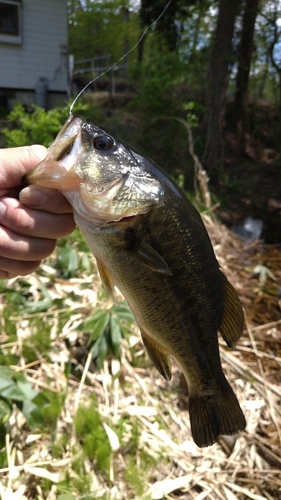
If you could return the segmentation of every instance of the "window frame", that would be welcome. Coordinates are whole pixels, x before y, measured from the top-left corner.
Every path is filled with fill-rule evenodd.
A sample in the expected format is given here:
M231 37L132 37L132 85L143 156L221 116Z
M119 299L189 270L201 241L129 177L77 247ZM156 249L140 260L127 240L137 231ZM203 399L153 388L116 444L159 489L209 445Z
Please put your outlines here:
M22 4L21 0L2 0L4 1L0 1L0 4L3 4L15 6L17 9L18 32L18 34L16 35L1 32L1 29L0 32L0 43L15 44L21 44L22 42Z

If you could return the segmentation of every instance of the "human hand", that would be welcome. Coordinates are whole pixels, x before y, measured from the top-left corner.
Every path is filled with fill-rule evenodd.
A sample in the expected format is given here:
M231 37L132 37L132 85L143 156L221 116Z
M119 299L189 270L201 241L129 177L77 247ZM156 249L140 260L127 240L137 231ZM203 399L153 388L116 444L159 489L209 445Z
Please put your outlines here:
M34 145L24 147L0 149L0 279L7 279L21 275L26 275L38 268L42 260L52 253L56 245L57 238L66 236L72 232L75 226L72 214L72 208L65 198L58 191L40 188L36 186L28 186L23 189L22 180L23 175L34 168L37 164L45 158L47 151L43 146Z

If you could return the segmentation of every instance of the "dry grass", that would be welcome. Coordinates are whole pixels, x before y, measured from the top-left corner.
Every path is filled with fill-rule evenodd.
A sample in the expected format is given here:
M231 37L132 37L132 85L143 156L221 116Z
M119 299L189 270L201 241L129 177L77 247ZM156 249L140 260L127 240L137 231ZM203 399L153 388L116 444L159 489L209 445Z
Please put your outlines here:
M51 321L51 345L47 356L37 353L36 360L27 365L22 350L23 339L29 335L29 315L13 317L17 327L17 340L11 345L5 344L5 324L2 323L3 349L17 354L19 362L14 368L22 371L38 390L48 387L55 394L65 393L66 398L59 415L55 437L47 433L29 430L22 413L14 409L10 417L6 438L7 466L0 471L0 496L2 500L42 499L47 500L70 500L78 498L133 499L234 500L269 500L281 498L281 388L280 384L281 344L281 323L277 292L281 279L281 252L276 248L268 248L259 243L247 247L224 227L206 215L203 216L223 270L237 289L246 312L246 328L236 350L228 350L220 340L223 365L226 375L237 395L247 420L247 430L234 440L226 440L209 448L198 449L192 440L187 409L187 395L180 371L175 364L171 383L167 383L151 365L144 353L137 331L133 328L128 341L123 341L121 361L108 357L100 371L96 369L77 326L99 303L99 281L95 273L68 280L53 280L54 270L47 262L41 275L29 276L35 301L39 282L43 282L51 296L63 299L63 309L51 310L49 316L45 313L35 313L45 322ZM74 417L80 405L88 401L93 393L97 396L98 407L111 448L109 476L99 472L94 462L85 455L74 428ZM77 465L79 461L89 484L87 494L78 492L75 486L64 494L60 487L67 475L74 484L78 479ZM66 364L70 362L83 374L79 377L65 375ZM130 457L134 460L135 481L126 476ZM64 435L67 439L59 454L54 453L53 443L59 441ZM61 328L60 316L70 307L73 312ZM138 430L137 448L132 452L131 446L133 433L136 426ZM150 464L143 470L144 456ZM257 275L253 272L257 265L262 265ZM9 288L16 286L16 282L9 281ZM274 277L263 273L268 268ZM122 422L122 437L117 431ZM78 301L72 299L72 294L80 296Z

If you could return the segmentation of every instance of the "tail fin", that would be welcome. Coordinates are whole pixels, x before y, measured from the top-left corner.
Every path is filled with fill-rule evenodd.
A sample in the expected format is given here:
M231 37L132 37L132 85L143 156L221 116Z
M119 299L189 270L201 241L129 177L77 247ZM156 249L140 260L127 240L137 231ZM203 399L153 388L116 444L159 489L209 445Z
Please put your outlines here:
M217 395L189 397L189 408L191 428L192 435L195 442L199 447L209 446L215 443L220 435L231 435L236 433L245 429L246 425L245 418L233 391L225 378L222 389Z

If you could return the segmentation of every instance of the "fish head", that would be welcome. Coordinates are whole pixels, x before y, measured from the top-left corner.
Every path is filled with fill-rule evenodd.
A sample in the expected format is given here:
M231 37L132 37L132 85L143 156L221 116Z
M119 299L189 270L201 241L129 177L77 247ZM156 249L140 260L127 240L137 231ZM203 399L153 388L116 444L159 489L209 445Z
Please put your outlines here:
M69 201L73 207L75 215L97 227L112 222L116 222L128 217L146 213L154 206L163 204L164 191L161 182L154 174L149 162L122 143L117 141L111 136L97 126L84 122L78 117L70 116L52 144L49 148L46 158L32 171L25 176L25 183L59 190Z

